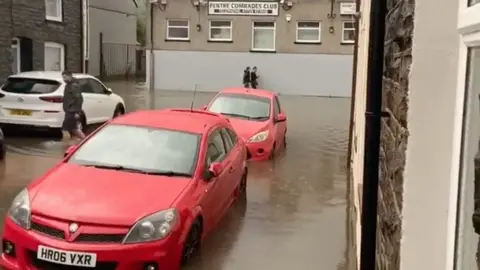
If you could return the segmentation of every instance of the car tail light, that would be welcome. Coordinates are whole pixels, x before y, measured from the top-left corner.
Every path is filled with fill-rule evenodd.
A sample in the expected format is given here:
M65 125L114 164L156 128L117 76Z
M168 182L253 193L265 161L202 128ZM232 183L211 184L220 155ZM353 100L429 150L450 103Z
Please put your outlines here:
M41 100L52 103L62 103L63 101L63 97L61 96L46 96L42 97L39 97Z

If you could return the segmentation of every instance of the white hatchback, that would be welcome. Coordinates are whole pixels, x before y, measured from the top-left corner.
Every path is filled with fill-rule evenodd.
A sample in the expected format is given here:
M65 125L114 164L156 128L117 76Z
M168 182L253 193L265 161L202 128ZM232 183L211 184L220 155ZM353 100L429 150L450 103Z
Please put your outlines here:
M8 77L4 85L0 87L0 124L10 124L28 126L42 128L61 128L63 122L64 114L62 104L65 84L63 80L61 72L47 71L33 71L31 72L24 72ZM123 114L126 110L124 100L101 82L93 76L85 74L73 74L79 83L84 101L83 106L84 116L81 120L82 125L101 123L105 122L116 116Z

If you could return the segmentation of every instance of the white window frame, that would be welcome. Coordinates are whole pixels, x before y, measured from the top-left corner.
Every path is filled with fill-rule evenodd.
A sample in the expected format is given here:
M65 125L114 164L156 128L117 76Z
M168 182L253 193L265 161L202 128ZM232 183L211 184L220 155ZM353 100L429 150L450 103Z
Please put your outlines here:
M355 40L346 40L345 37L345 32L346 30L351 31L353 30L355 32L356 30L354 26L354 28L346 27L345 26L346 23L353 23L355 27L355 20L351 20L349 21L342 21L342 43L345 44L354 44L355 42Z
M19 38L13 38L12 41L11 47L12 49L16 49L16 54L17 60L16 71L14 72L15 74L20 73L21 69L21 61L20 56L21 58L20 47L20 42L21 42ZM13 41L16 41L16 44L13 44Z
M57 14L56 16L48 15L47 8L47 1L49 0L45 0L45 5L46 5L45 9L46 19L50 21L54 21L61 22L63 21L63 0L55 0L57 5Z
M44 45L44 53L47 47L48 48L52 48L59 49L61 50L60 69L61 71L65 70L65 45L59 43L53 42L45 42ZM45 64L46 66L46 62L44 60L44 69L46 70Z
M320 21L297 21L296 28L296 42L299 43L320 43L321 41L322 30L321 32L322 25L322 22ZM299 30L318 30L318 38L315 40L305 40L299 39L299 34L298 36ZM303 23L318 23L318 27L301 27L298 25Z
M223 20L219 19L217 20L209 20L209 41L220 41L218 42L227 41L232 41L233 39L233 22L230 20ZM212 35L212 29L229 29L230 31L230 37L228 38L213 38ZM212 22L227 22L231 25L229 26L212 26Z
M166 40L179 41L186 41L190 40L190 20L186 19L167 19L166 22ZM186 38L180 37L170 37L170 28L180 28L187 29L187 32L188 34ZM187 26L170 26L170 22L172 21L187 22Z
M458 194L459 190L459 185L465 186L466 181L472 180L467 178L468 167L462 168L462 175L458 176L461 170L460 164L469 166L473 165L471 160L465 161L465 156L468 155L468 151L464 152L462 158L461 153L462 140L469 137L467 133L462 139L463 125L463 117L466 117L466 123L470 122L472 110L468 107L465 116L463 114L464 109L465 93L472 94L464 90L466 89L468 81L466 76L470 76L467 71L468 57L469 48L480 47L480 4L473 5L469 7L469 0L457 0L459 3L459 11L457 28L459 35L459 46L457 82L457 97L456 104L454 137L455 148L451 173L450 177L451 181L450 190L448 216L448 228L447 243L446 270L454 269L454 266L462 268L461 262L455 261L456 254L463 252L461 242L458 246L459 250L455 249L458 216L461 221L458 225L462 226L461 222L469 222L471 225L471 216L467 218L466 213L461 213L459 217L457 211L458 204L464 202L460 202ZM478 112L472 112L478 115ZM479 98L477 96L471 98ZM464 233L464 232L458 234L460 235Z
M270 21L252 21L252 26L251 24L252 29L251 36L251 51L256 51L263 52L261 51L268 52L275 52L276 50L276 36L277 38L276 31L276 22ZM265 29L272 30L272 28L273 28L273 48L269 49L261 48L255 48L254 45L254 37L255 29ZM273 23L273 27L261 27L255 27L255 23Z

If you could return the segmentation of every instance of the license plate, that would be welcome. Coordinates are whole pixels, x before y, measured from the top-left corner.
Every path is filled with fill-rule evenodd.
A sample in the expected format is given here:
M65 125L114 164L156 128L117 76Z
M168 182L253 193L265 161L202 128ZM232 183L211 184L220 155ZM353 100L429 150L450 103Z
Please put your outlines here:
M10 115L26 116L30 116L32 115L32 111L28 110L27 110L14 109L10 110Z
M96 254L92 253L75 252L69 251L60 250L48 247L43 246L39 246L37 252L37 259L54 263L71 266L76 266L94 268L96 267Z

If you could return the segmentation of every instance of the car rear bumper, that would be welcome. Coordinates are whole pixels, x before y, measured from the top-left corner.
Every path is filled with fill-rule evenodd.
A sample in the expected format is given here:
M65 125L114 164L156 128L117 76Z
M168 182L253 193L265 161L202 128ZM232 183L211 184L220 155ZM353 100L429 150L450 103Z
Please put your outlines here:
M52 113L51 115L44 118L31 117L27 116L21 117L12 117L0 115L0 124L11 125L15 125L28 127L45 128L61 128L63 121L63 114L59 113Z
M182 246L179 242L178 233L174 232L164 240L154 242L139 244L85 244L73 243L62 240L59 240L30 231L25 230L16 225L8 218L6 218L2 242L7 241L14 246L14 253L7 254L3 246L0 257L0 268L3 267L9 270L36 270L63 269L83 269L144 270L147 264L156 263L159 270L178 270ZM78 252L95 253L97 257L97 266L93 268L66 266L55 264L37 259L36 254L39 245L45 246L65 251Z

